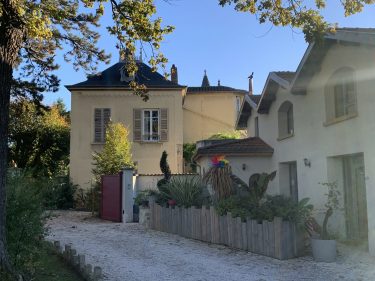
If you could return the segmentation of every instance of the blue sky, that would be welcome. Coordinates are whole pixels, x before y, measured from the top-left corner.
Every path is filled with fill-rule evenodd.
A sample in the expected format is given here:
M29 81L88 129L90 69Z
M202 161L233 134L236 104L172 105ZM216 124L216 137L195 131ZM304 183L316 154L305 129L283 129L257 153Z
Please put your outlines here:
M248 89L248 75L254 71L254 92L260 94L269 71L294 71L307 47L302 33L298 30L293 30L289 27L274 27L268 23L260 25L252 15L234 11L233 7L222 7L218 5L218 0L172 0L171 5L161 0L156 0L158 15L163 18L163 23L175 26L175 30L172 34L167 36L162 44L162 50L169 60L168 70L173 62L178 67L179 83L190 86L200 86L205 68L211 85L216 85L219 78L222 85L243 89ZM375 5L365 7L362 13L346 18L338 0L332 1L330 0L324 14L330 22L336 22L342 27L375 27ZM63 86L87 80L84 71L75 72L69 64L59 60L61 67L56 73L61 80L61 86L58 93L45 93L45 103L50 104L59 98L63 99L69 109L70 107L70 92ZM102 19L101 37L99 45L112 55L111 65L119 60L118 51L115 49L116 39L106 34L105 26L109 24L109 16ZM98 71L104 70L109 65L99 64Z

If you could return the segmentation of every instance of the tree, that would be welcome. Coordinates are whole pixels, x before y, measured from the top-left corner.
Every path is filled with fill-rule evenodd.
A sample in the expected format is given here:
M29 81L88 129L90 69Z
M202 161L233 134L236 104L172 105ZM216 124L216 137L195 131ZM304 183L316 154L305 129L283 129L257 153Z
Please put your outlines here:
M39 1L17 0L1 0L0 5L0 267L12 271L6 248L5 230L6 222L6 189L5 191L7 165L9 109L10 95L30 95L37 102L41 101L41 92L48 90L56 92L59 82L53 71L59 67L55 61L58 54L62 51L64 59L72 64L75 69L82 68L88 72L95 71L96 64L100 61L109 62L109 56L102 50L97 47L99 21L105 12L112 14L113 24L107 28L108 32L118 38L120 51L124 55L126 50L127 68L129 75L134 75L137 69L133 56L136 42L145 42L152 48L152 55L149 62L155 69L158 64L164 65L166 61L165 57L159 51L159 46L164 36L173 30L171 26L162 27L160 18L154 18L156 8L152 0L53 0ZM147 98L145 86L133 82L131 86L136 94ZM12 77L16 67L21 77Z
M94 166L93 173L95 177L97 183L99 183L101 175L110 175L119 173L124 167L133 167L134 165L132 160L131 147L131 143L128 139L129 132L127 128L123 124L119 123L109 123L106 130L106 134L105 143L102 151L98 153L97 152L93 154Z
M66 173L69 161L69 153L70 127L68 121L68 114L65 109L65 105L60 101L50 107L40 108L30 101L24 99L20 99L11 103L10 108L9 141L9 162L19 168L31 170L35 176L45 176L50 177L59 173Z
M257 16L259 23L271 22L274 26L290 26L302 29L306 42L320 41L325 33L334 32L337 24L327 22L321 12L326 6L326 0L317 0L313 1L301 0L219 0L219 4L222 6L234 4L235 10L242 12L249 12ZM344 10L345 16L349 16L361 12L366 4L374 4L375 0L340 0Z
M235 130L231 132L220 132L209 137L208 139L211 140L216 140L233 139L241 139L246 137L246 132L238 130Z

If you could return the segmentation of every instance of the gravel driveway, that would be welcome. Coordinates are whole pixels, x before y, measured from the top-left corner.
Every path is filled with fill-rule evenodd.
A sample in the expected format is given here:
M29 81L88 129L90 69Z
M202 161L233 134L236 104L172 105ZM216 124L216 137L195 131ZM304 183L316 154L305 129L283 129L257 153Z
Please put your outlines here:
M341 254L336 263L316 263L309 257L282 261L242 251L233 250L223 246L211 245L169 234L145 229L137 224L124 224L107 222L91 217L89 213L68 211L56 212L56 216L49 221L50 232L47 238L52 241L58 240L65 244L71 243L78 252L86 254L87 261L93 264L102 266L106 280L117 281L155 281L160 280L203 281L266 280L279 281L306 280L375 280L375 258L371 257L366 253L358 252L348 248L340 248Z

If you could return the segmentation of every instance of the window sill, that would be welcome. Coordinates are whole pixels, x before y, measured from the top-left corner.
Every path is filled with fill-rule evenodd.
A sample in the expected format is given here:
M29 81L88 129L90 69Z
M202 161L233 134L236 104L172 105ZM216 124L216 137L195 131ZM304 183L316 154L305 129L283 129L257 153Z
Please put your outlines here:
M283 136L278 137L277 140L280 141L293 137L294 137L294 133L293 133L291 134L290 134Z
M106 143L104 142L92 142L91 145L103 145Z
M358 116L358 113L354 113L354 114L347 115L337 118L332 119L323 123L323 124L325 127L338 123L354 118Z

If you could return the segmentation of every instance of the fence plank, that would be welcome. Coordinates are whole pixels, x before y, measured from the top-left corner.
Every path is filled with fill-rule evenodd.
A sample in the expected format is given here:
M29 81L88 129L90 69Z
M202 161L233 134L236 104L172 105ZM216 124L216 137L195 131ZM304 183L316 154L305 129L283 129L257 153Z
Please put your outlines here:
M156 230L178 234L182 236L208 242L223 244L231 247L250 251L256 253L280 259L288 259L296 256L299 251L297 238L299 234L295 224L287 221L284 221L280 218L275 218L273 222L264 221L260 224L258 221L247 218L246 222L242 222L241 217L233 218L229 212L226 216L219 216L212 206L208 209L204 206L202 209L196 208L165 208L150 202L151 218L151 228Z
M263 236L262 234L263 240L263 253L264 255L268 255L269 250L268 249L268 245L269 243L268 238L269 240L268 233L268 221L264 221L262 222L263 230Z
M219 230L220 244L227 245L228 245L228 241L227 236L228 232L227 229L227 225L226 216L220 216L219 219Z
M246 222L241 222L241 226L242 238L242 248L240 249L244 250L248 250L247 241L247 226Z
M253 252L253 241L252 237L253 237L252 225L252 221L249 216L246 220L247 237L247 250L251 252Z
M207 238L208 229L207 212L208 214L206 207L204 206L202 206L201 213L201 228L202 226L201 233L201 237L202 241L208 242L208 236Z
M282 218L278 217L275 217L274 220L274 224L275 242L275 257L278 259L282 259L281 239L282 235Z
M274 222L269 222L268 226L269 228L269 256L271 257L275 257L275 237Z
M242 224L241 219L242 218L238 217L236 218L235 219L235 229L234 227L235 235L234 234L235 239L234 244L237 249L242 249Z

